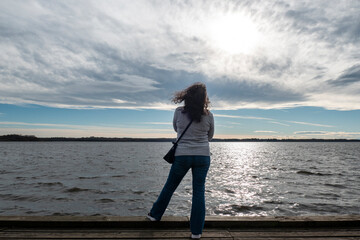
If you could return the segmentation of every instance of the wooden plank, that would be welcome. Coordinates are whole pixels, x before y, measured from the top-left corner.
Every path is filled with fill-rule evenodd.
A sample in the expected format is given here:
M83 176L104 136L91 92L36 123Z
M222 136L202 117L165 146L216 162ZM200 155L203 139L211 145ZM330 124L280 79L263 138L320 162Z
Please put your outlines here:
M304 227L339 227L344 226L348 227L352 226L353 227L360 226L360 215L346 215L342 216L296 216L292 217L282 216L269 217L271 216L247 217L225 216L207 216L206 218L205 227L214 227L212 228L220 227L239 228L243 227L248 228L248 227L261 228L271 228L278 227L276 228L297 227L295 228Z
M162 230L151 230L147 229L143 230L107 230L91 229L91 232L84 229L75 230L73 229L34 229L34 232L29 229L9 229L3 232L0 232L0 239L18 239L49 239L53 240L60 239L130 239L189 239L190 234L188 229L178 230L169 229L168 231ZM356 230L352 229L348 231L344 230L338 231L291 231L287 232L277 231L274 230L269 232L263 231L241 231L229 232L225 230L219 231L215 230L209 231L205 231L202 236L202 239L214 239L261 240L279 240L283 239L300 240L347 240L360 239L360 229Z
M305 227L332 225L337 224L337 226L348 226L345 224L351 224L355 226L360 226L360 215L346 215L344 216L299 216L293 217L279 216L271 217L267 216L249 217L223 216L206 216L206 222L205 224L211 227L234 227L238 226L243 227L284 227L288 226ZM40 222L43 223L57 223L63 226L67 223L70 225L74 223L85 226L88 224L96 225L97 224L103 225L118 226L130 227L132 225L146 226L161 225L177 224L183 226L189 225L189 217L164 216L161 222L148 222L144 216L135 217L107 216L0 216L0 227L12 223L19 223L27 224Z
M210 216L206 216L206 220L213 221L213 220L232 221L264 221L262 220L271 221L327 221L332 220L339 221L358 220L360 219L360 215L336 215L334 216L249 216ZM145 221L145 216L0 216L0 221L6 220L7 221L11 220L44 221L96 221ZM161 221L175 221L184 220L188 222L189 218L185 216L164 216Z
M60 221L64 222L68 221L73 222L73 221L82 222L90 222L88 221L96 222L100 222L104 221L111 222L115 221L116 222L139 222L148 221L145 216L0 216L0 221L53 221L60 222ZM189 221L189 217L175 216L164 216L161 221L167 222L176 221L176 222L183 221Z
M213 240L222 240L220 239L227 240L233 240L233 238L231 237L225 237L227 238L221 237L203 237L200 239ZM171 240L175 239L178 240L189 240L190 238L190 234L189 236L182 238L172 238L174 237L168 238L143 238L146 239L152 239ZM29 240L30 238L17 238L19 237L13 238L4 238L0 237L1 240ZM115 239L122 240L127 240L142 239L137 237L136 237L134 238L117 238ZM51 240L67 240L72 239L74 240L74 238L51 238ZM109 239L107 238L84 238L82 239L93 240L100 240ZM45 238L31 238L33 240L42 240ZM331 239L326 239L329 240L333 240ZM48 239L50 238L46 238L44 239ZM245 240L249 240L251 239L247 239ZM264 240L263 238L262 240ZM265 240L267 240L266 238Z
M49 239L53 240L60 239L134 239L189 239L190 234L188 217L164 217L162 222L152 222L145 220L145 217L129 217L95 216L91 217L75 216L0 216L0 240L9 239L16 240L25 239ZM291 217L230 217L214 216L206 217L206 226L202 238L207 240L211 239L266 240L279 240L283 239L300 240L337 240L341 239L346 240L360 239L360 215L355 216L335 216ZM16 224L17 228L10 228L8 227ZM35 228L25 228L30 225Z
M277 232L271 231L273 232L258 231L254 232L244 231L245 232L232 231L230 230L231 235L234 237L248 237L246 238L253 237L359 237L360 240L360 230L354 231L355 230L349 231L336 231L332 230L326 231L297 231L285 232L281 231Z
M359 240L359 238L357 237L310 237L302 238L304 237L298 238L299 237L293 238L283 237L269 238L271 237L257 238L252 238L234 237L236 238L230 237L205 237L205 236L201 238L204 239L223 239L227 240L231 239L244 240L293 240ZM113 238L89 238L88 237L82 238L71 238L73 237L67 238L62 237L58 238L28 238L30 237L21 238L17 236L13 238L5 237L4 238L0 236L0 240L11 240L28 239L26 240L33 239L39 239L37 240L49 239L53 240L60 239L64 240L75 239L84 239L93 240L98 239L100 240L107 239L109 240ZM115 239L163 239L161 240L170 239L189 239L189 236L185 237L179 237L173 238L175 237L165 238L167 237L140 238L137 236L135 236L131 238L114 238Z
M351 227L331 228L227 228L225 229L229 229L234 232L295 232L304 232L319 231L317 232L326 231L352 231L360 231L360 226L358 227ZM212 228L212 230L216 230L218 228Z
M61 233L57 232L4 232L0 233L0 238L10 239L21 238L49 239L57 238L72 239L113 239L134 238L139 239L146 238L150 239L179 238L190 238L190 230L185 230L183 231L133 231L129 231L109 232L105 233L93 232L65 232ZM225 231L213 231L211 232L204 232L202 236L205 238L232 238L229 232Z
M152 222L148 220L144 217L125 217L103 216L89 216L85 217L81 216L0 216L0 227L38 227L42 228L47 227L70 227L79 228L81 227L98 228L160 228L189 227L189 217L179 217L169 216L163 217L160 222Z
M202 237L201 239L208 240L217 240L222 239L227 240L231 239L236 240L358 240L360 239L356 237L342 238L322 238L324 237L318 238L290 238L292 239L286 238L211 238L205 237L207 238ZM0 237L1 240L29 240L29 238L15 238L11 239L7 238L2 238ZM118 240L131 240L138 239L140 238L122 238ZM189 236L185 238L176 238L176 240L189 240ZM61 238L51 238L51 240L65 240L67 239ZM104 238L91 238L91 240L104 240ZM175 238L173 238L162 238L162 240L171 240ZM36 240L36 237L35 239L33 238L32 240ZM38 239L41 240L43 239Z
M68 230L66 231L62 230L60 231L56 230L32 231L28 229L25 231L21 231L14 229L16 230L1 232L0 234L0 238L7 239L26 238L51 239L60 238L67 239L71 238L76 239L80 239L84 238L91 239L100 239L105 238L109 239L140 238L151 238L155 239L174 238L186 238L190 235L189 230L175 230L163 231L144 230L140 231L136 230L118 231L91 231L81 230L81 232ZM234 232L230 230L230 232L226 231L205 231L203 234L203 238L230 238L234 237L236 239L252 239L259 238L263 239L282 238L286 239L290 238L293 240L296 238L306 239L313 238L332 238L330 239L339 238L355 238L360 239L360 230L338 231L307 231L277 232L273 231L269 232L261 231L238 231Z
M341 237L334 237L336 238L330 237L318 237L300 238L290 238L286 237L274 238L266 238L268 237L262 238L248 238L236 237L232 239L235 240L359 240L359 238L357 237L345 237L347 238Z
M117 232L170 232L190 232L190 229L183 229L185 228L179 229L41 229L37 228L29 229L20 229L14 228L16 229L8 229L4 232L9 233L25 233L29 232L38 233L38 232L43 233L51 233L55 232L60 233L75 233L73 232L82 233L96 233L103 234ZM205 232L209 233L216 232L230 232L226 229L206 229Z
M175 232L179 231L180 232L187 231L191 231L190 230L182 228L176 229L145 229L147 228L140 229L142 228L134 229L125 229L121 228L111 229L101 229L85 228L75 229L69 228L71 229L57 228L53 228L49 229L45 228L46 229L36 228L10 228L3 231L8 232L40 232L49 233L53 232L66 233L78 232L93 233L100 233L123 232L130 231L128 232L137 231L148 231L155 232L153 231L162 232L166 232L170 231ZM208 231L218 231L216 230L211 230L211 229Z
M0 239L3 240L29 240L29 238L17 238L19 237L13 238L2 238L0 235ZM140 239L138 238L118 238L116 239L123 240L129 240ZM51 240L68 240L69 238L55 238L51 238ZM177 240L189 240L190 236L183 238L175 238ZM104 240L104 238L89 238L92 240ZM174 238L161 238L161 240L169 240L174 239ZM43 240L44 238L31 238L33 240ZM206 240L213 239L225 239L223 238L206 238ZM83 238L86 239L90 239L88 238ZM152 238L148 238L146 239L150 239ZM49 238L45 238L46 239L48 239ZM71 239L73 239L74 238L70 238Z

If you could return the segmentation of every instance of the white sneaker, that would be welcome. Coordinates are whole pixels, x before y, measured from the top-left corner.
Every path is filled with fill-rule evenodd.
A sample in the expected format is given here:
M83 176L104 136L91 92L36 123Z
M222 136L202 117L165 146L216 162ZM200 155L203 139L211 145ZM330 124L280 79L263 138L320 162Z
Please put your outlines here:
M200 239L201 238L201 234L192 234L191 237L191 239Z
M145 216L151 221L157 221L155 218L150 215L150 213L147 214L149 215Z

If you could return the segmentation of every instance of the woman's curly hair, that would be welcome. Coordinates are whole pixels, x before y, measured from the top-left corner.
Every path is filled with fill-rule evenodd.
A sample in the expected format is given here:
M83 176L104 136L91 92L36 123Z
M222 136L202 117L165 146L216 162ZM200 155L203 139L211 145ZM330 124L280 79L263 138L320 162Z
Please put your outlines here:
M180 103L184 101L185 105L184 108L184 112L188 113L191 119L195 121L200 122L201 120L201 116L204 115L208 114L209 112L208 108L210 104L210 102L208 98L205 84L198 82L193 84L187 88L181 91L177 92L176 91L172 100L175 104Z

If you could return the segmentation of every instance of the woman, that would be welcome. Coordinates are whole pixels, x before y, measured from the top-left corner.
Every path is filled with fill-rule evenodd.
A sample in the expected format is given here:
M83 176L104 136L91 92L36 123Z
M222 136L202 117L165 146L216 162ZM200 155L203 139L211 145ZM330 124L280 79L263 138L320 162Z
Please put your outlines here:
M184 102L184 106L176 109L174 114L173 123L178 138L192 119L192 123L179 142L175 154L175 160L172 166L166 183L147 217L152 221L160 221L165 211L174 192L189 169L191 168L192 172L192 180L193 190L191 216L190 220L191 238L200 238L203 230L205 218L205 180L210 164L210 155L209 142L212 138L214 133L214 121L212 113L208 109L210 103L208 98L205 84L201 83L196 83L181 91L176 93L172 101L176 103Z

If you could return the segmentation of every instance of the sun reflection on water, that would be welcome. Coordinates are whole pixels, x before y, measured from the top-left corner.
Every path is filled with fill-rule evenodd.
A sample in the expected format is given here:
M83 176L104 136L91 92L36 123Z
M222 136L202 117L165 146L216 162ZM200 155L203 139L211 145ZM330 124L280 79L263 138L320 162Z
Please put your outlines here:
M272 159L264 157L269 153L264 147L264 143L227 143L225 144L216 144L212 149L214 153L212 158L213 164L218 167L211 168L208 177L208 188L212 189L216 187L216 191L212 190L208 195L209 201L216 201L217 208L212 210L210 214L231 215L248 215L256 209L257 215L261 215L263 210L263 215L269 215L268 210L262 209L263 202L280 202L281 197L274 193L275 189L267 182L271 179L277 178L277 173L272 166ZM269 196L268 198L263 198L264 195Z

